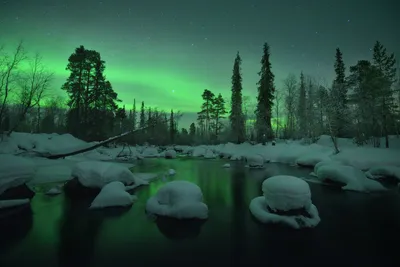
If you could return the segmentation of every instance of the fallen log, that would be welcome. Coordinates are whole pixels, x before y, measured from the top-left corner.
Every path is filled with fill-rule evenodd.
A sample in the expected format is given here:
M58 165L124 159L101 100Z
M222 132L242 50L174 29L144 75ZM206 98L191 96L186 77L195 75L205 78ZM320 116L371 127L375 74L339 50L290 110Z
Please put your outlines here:
M106 140L100 142L96 144L92 144L92 145L88 144L88 147L81 148L74 151L64 153L54 154L48 153L50 152L42 153L36 152L38 156L44 157L50 159L57 159L75 155L90 151L119 139L130 134L140 131L152 126L153 125L149 125L144 127L143 127L123 133L117 136L112 137Z

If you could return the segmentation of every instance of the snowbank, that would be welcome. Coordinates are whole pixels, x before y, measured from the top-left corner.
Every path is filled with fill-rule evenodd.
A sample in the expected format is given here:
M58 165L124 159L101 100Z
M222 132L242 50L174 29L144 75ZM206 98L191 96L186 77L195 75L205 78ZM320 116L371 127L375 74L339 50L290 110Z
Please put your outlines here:
M385 191L386 189L383 185L376 181L368 179L364 173L360 170L352 166L348 166L342 165L336 162L321 162L315 166L314 172L318 178L322 180L326 180L336 182L340 185L342 189L362 192Z
M0 210L4 208L9 208L24 205L29 203L30 201L30 199L14 199L12 200L0 200Z
M208 217L208 209L207 205L203 203L203 195L201 189L195 184L185 181L173 181L167 183L159 189L155 196L152 196L147 202L146 207L146 211L151 214L169 217L173 217L179 219L188 219L192 218L205 219Z
M295 229L306 228L312 228L319 224L320 220L319 214L316 206L311 203L311 193L308 184L299 178L291 176L280 175L271 177L265 180L262 185L264 196L254 198L251 202L249 208L254 217L263 223L277 223L286 225Z
M32 179L35 174L36 170L34 163L30 160L26 158L16 156L7 154L0 154L0 195L5 191L10 188L16 187L28 182Z
M93 201L90 206L91 210L92 209L121 206L123 207L132 205L133 202L136 198L132 196L127 192L124 184L118 181L114 181L107 184L102 188L100 192Z
M143 184L147 184L147 182L134 175L128 168L116 163L109 162L89 161L84 162L80 162L75 165L72 170L71 175L77 178L81 185L91 188L101 188L105 185L111 182L117 181L121 182L126 185L132 185L138 186Z

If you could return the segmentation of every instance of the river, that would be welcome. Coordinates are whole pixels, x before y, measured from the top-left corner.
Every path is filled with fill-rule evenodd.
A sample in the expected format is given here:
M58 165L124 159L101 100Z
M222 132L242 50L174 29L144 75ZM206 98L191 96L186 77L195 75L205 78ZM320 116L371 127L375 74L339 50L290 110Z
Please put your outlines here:
M0 230L0 267L17 266L75 267L80 266L168 266L179 265L202 266L212 265L229 266L285 266L291 264L329 266L391 266L399 260L397 246L400 239L400 197L397 191L380 194L367 194L343 191L334 187L311 184L312 198L320 213L321 223L314 229L298 231L277 226L258 223L251 215L248 207L252 198L261 195L261 182L272 175L292 175L307 178L310 170L272 163L263 170L249 170L240 162L231 162L233 168L227 169L221 167L226 161L182 158L173 160L157 159L146 159L133 168L135 172L155 172L160 174L171 168L176 170L176 175L155 180L149 185L138 188L135 193L139 198L128 211L115 210L94 212L86 209L91 200L72 201L63 194L51 197L38 191L31 203L32 215L27 215L23 220L10 222L9 228ZM209 219L202 224L196 221L180 222L173 220L156 220L147 216L144 211L146 202L164 183L172 180L186 180L196 183L202 188L205 202L209 207Z

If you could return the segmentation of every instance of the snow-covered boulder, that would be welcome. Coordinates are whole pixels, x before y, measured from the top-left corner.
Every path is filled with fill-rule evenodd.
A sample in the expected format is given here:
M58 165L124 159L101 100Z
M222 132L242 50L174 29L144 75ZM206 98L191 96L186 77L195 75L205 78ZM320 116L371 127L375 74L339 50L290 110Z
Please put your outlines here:
M301 179L293 176L280 175L268 178L262 183L263 196L257 197L252 200L249 207L252 214L260 221L264 223L280 223L291 227L295 229L315 227L320 221L319 213L315 205L312 204L311 197L311 192L308 184Z
M225 164L221 167L225 168L229 168L232 166L228 163Z
M148 147L144 148L144 149L142 153L142 156L146 158L157 157L159 156L159 153L157 148L155 147Z
M7 154L0 154L0 195L2 195L6 190L19 187L23 185L31 180L35 174L36 170L34 163L30 160L26 158L21 157ZM20 196L21 198L25 198L27 196Z
M230 158L231 161L238 161L242 160L243 156L240 154L233 154Z
M169 169L168 171L168 175L170 175L171 176L176 174L176 171L173 169Z
M100 192L93 201L90 206L91 209L94 209L110 207L116 207L118 206L123 207L130 206L136 198L132 196L127 192L124 184L118 181L114 181L109 183L102 188Z
M336 183L340 187L345 190L349 190L361 192L386 191L386 188L382 184L376 181L367 178L364 172L351 166L346 166L339 163L334 163L324 162L326 163L317 164L314 169L314 172L318 178L324 181Z
M195 157L201 157L205 155L207 150L205 147L201 147L202 146L198 147L195 147L192 152L192 156Z
M250 155L246 156L246 158L249 168L264 168L264 158L260 155L256 154L254 155Z
M159 189L157 193L148 200L146 206L146 211L151 214L162 216L171 217L179 219L188 219L192 218L205 219L208 217L208 208L206 204L202 202L203 200L203 195L201 190L197 185L187 181L173 181L167 183Z
M216 158L216 156L212 150L211 149L207 149L204 155L204 158L207 159L212 159Z
M49 189L46 193L48 195L57 195L62 193L62 186L60 185L56 185L58 186L55 186Z
M397 179L400 183L400 167L396 166L392 166L388 165L384 166L378 166L370 168L366 173L365 173L367 177L371 179L388 178L392 178Z
M165 158L170 159L176 158L176 154L177 154L175 150L171 149L167 150L165 152Z

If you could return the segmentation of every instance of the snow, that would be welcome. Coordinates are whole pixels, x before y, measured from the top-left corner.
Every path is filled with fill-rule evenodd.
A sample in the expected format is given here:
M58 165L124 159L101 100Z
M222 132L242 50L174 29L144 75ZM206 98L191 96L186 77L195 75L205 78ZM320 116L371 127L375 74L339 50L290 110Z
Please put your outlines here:
M23 205L28 203L31 201L28 199L13 199L11 200L0 200L0 209L4 208L8 208Z
M320 219L318 211L315 205L311 205L310 210L309 208L308 212L311 218L300 215L292 216L285 216L276 214L269 212L266 208L268 204L264 197L260 196L253 199L250 204L249 208L254 217L263 223L270 223L281 224L286 225L295 229L308 228L312 228L318 225L321 219Z
M159 153L157 148L155 147L146 147L143 151L141 155L146 158L157 157L159 156Z
M94 188L101 188L105 185L111 182L115 181L119 181L127 185L132 185L138 186L143 184L147 184L147 182L134 175L129 169L117 163L108 162L90 161L86 161L84 162L78 162L73 168L71 174L74 177L78 178L79 182L84 186Z
M252 168L263 168L264 166L264 158L260 155L247 155L246 157L248 164L249 167Z
M212 150L211 149L207 149L204 155L204 158L207 159L212 159L216 158L216 156Z
M229 168L232 166L228 163L225 164L221 167L225 168Z
M171 149L167 150L165 152L165 158L176 158L176 151Z
M169 169L168 171L168 175L172 175L171 176L176 174L176 171L173 169Z
M203 157L206 153L207 150L206 147L200 146L201 147L196 147L194 148L192 153L192 157Z
M22 157L6 154L0 154L0 194L1 194L8 189L21 185L30 181L33 177L36 171L36 167L33 162L28 159Z
M360 170L352 166L347 166L336 163L324 162L326 163L321 163L316 166L314 172L319 179L324 180L330 180L336 182L343 183L344 185L342 189L362 192L385 191L386 189L383 185L376 181L367 178L365 174Z
M93 201L90 206L90 209L94 209L120 206L124 207L132 205L132 204L136 197L132 196L126 191L126 187L123 183L118 181L114 181L107 184L102 188L100 192Z
M389 166L391 165L387 166L379 166L370 168L370 169L365 173L367 177L371 179L382 178L395 178L400 181L400 167L394 166Z
M320 221L319 213L315 205L312 204L311 199L311 192L308 184L301 179L293 176L279 175L266 179L262 184L262 188L264 196L254 198L251 202L249 208L254 217L263 223L280 223L296 229L315 227ZM273 212L284 211L298 210L303 209L311 216L299 215L281 215Z
M47 195L57 195L62 193L62 188L59 184L58 186L53 187L46 192Z
M267 179L263 182L262 187L263 193L269 207L273 210L279 210L286 211L294 209L298 209L303 208L308 209L311 205L311 192L308 184L303 180L293 176L281 175L277 175L279 176L274 176Z
M201 189L196 184L186 181L173 181L167 183L162 187L158 191L155 195L148 199L146 206L146 211L151 214L162 216L173 217L179 219L189 219L193 218L204 219L208 218L208 208L206 204L202 202L203 200L203 195Z

